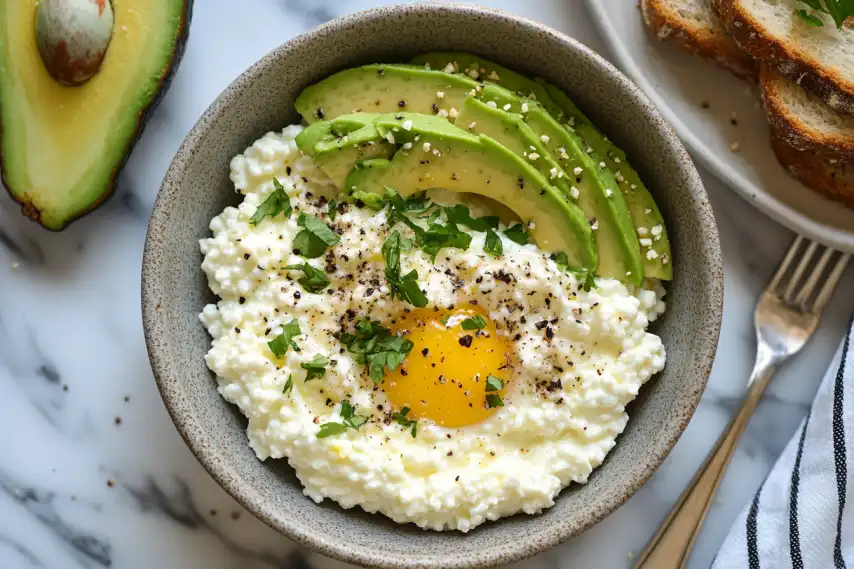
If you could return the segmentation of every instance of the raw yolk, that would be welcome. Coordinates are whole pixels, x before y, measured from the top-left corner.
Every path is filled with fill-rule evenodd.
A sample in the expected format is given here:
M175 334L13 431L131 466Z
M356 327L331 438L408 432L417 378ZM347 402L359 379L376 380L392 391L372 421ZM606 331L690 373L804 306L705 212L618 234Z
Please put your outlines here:
M456 427L478 423L494 413L496 409L489 409L486 402L486 380L488 375L493 375L503 380L506 388L511 377L511 344L505 336L498 335L494 324L485 312L475 307L466 307L448 311L435 311L431 309L417 309L398 318L392 327L393 332L404 333L415 345L402 365L385 376L383 387L395 410L410 407L409 418L427 418L445 427ZM463 320L481 316L486 323L485 328L478 330L462 330ZM504 390L496 392L503 397Z

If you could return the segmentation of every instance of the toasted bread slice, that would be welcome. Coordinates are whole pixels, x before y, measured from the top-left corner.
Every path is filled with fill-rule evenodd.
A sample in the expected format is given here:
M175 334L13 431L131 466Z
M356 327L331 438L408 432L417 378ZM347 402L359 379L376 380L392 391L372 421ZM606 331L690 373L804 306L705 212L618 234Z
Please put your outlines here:
M763 65L760 74L760 85L762 97L767 116L778 137L796 150L813 152L826 159L833 159L854 161L854 117L838 113L796 83L785 78L770 65Z
M775 65L779 72L815 94L836 111L854 115L854 28L847 25L838 30L828 15L814 12L825 24L821 27L811 27L795 14L793 3L777 0L712 0L712 4L724 25L739 46L755 58Z
M710 6L710 0L640 0L640 6L644 21L658 39L672 41L689 51L706 58L744 79L755 80L756 68L754 60L734 42Z
M827 160L812 152L799 150L791 146L772 129L771 145L779 161L788 171L792 176L808 187L850 208L854 208L854 164L836 160Z

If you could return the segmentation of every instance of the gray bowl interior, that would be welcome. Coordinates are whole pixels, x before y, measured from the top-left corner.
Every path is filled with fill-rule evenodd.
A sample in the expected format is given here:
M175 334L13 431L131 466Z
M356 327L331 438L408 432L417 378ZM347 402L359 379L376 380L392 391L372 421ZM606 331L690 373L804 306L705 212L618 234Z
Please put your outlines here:
M384 567L485 567L531 555L587 529L625 501L661 463L690 419L705 386L717 341L722 308L722 269L716 227L700 179L683 147L640 91L602 59L569 38L534 22L479 8L448 5L384 7L336 20L282 45L238 78L212 105L185 140L165 178L150 224L143 266L143 305L145 332L154 371L165 402L180 432L203 465L225 489L257 516L290 537L331 556L351 562ZM541 76L564 88L584 111L626 152L649 186L665 216L672 240L676 278L669 287L667 315L656 326L669 352L666 370L646 385L630 410L631 420L615 448L585 486L574 485L562 492L555 506L539 516L520 515L482 526L469 534L427 532L354 509L347 511L328 501L318 505L304 496L296 477L284 461L259 462L247 444L243 417L218 396L213 377L202 360L210 341L197 316L205 304L214 300L208 291L197 241L208 234L208 221L226 206L239 202L229 178L229 160L264 133L298 121L292 102L302 88L338 70L364 63L406 61L409 57L431 50L468 50L525 73Z

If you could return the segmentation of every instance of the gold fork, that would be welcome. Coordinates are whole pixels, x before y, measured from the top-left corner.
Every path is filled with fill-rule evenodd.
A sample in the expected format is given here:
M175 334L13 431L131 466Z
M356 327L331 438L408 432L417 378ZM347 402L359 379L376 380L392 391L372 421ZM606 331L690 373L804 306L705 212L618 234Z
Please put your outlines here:
M850 255L840 253L799 236L789 249L781 265L761 296L755 310L755 325L757 340L757 352L755 365L747 384L748 391L740 410L719 439L703 465L694 477L659 530L642 553L634 569L682 569L685 565L720 482L740 437L743 432L776 368L801 349L814 332L822 312L844 271Z

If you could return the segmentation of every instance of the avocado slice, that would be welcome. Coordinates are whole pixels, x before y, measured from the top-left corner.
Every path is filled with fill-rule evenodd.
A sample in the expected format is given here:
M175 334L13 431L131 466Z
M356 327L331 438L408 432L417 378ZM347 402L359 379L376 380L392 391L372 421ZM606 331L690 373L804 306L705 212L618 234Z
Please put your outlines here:
M595 162L581 141L570 131L564 128L543 108L533 100L520 98L508 90L493 84L486 84L479 95L490 106L522 115L531 129L544 145L549 153L565 173L570 175L569 196L581 209L590 221L599 254L599 264L595 274L633 284L640 284L644 276L639 244L626 203L616 181L610 171Z
M563 168L552 156L543 139L535 133L519 114L507 112L473 97L468 97L461 106L456 125L475 134L484 134L494 139L516 155L528 160L532 166L549 179L549 183L561 191L567 198L571 196L569 178Z
M672 280L671 250L666 226L657 204L635 170L629 163L625 153L612 142L584 115L564 92L555 86L548 83L543 83L548 95L562 110L567 119L568 124L574 129L615 174L628 204L634 226L640 238L646 276L663 280ZM650 232L653 227L660 228L653 237Z
M40 57L34 32L37 0L0 1L0 167L4 184L12 197L22 205L24 214L51 230L58 230L99 205L112 193L116 179L150 112L162 96L182 56L190 21L192 0L163 0L155 2L133 2L113 0L114 32L99 71L85 84L74 87L62 86L49 75Z
M306 154L311 155L315 163L332 181L337 187L342 188L348 175L356 163L363 160L375 158L390 158L395 152L395 146L385 142L380 136L375 126L369 125L342 137L319 141L312 145L304 147L297 141L298 147ZM315 123L314 127L323 123Z
M597 264L597 254L589 224L581 211L566 200L560 192L549 184L547 179L525 161L488 136L472 134L447 123L438 130L428 123L422 123L418 114L400 113L376 120L375 124L382 136L392 135L396 144L403 144L390 160L377 159L358 163L345 183L345 191L382 193L386 187L392 187L405 196L427 189L440 188L458 192L480 194L494 199L508 207L526 223L532 222L531 233L540 248L546 251L566 253L572 267L593 272Z
M385 113L403 111L446 117L452 120L467 95L480 87L477 82L467 77L425 69L421 66L398 64L373 64L341 71L303 90L295 102L296 109L308 124L360 112L370 113L374 112Z
M644 243L641 247L645 276L665 280L672 280L672 265L670 261L670 246L665 224L656 203L636 172L627 161L625 153L615 145L584 115L564 92L555 86L540 79L533 80L498 64L475 55L461 52L431 52L414 58L411 63L445 71L463 74L471 78L496 83L522 96L534 99L553 117L578 134L585 144L592 148L595 158L602 160L615 176L623 192L633 224ZM653 239L649 232L652 227L662 228ZM648 239L652 240L652 245L647 247Z

